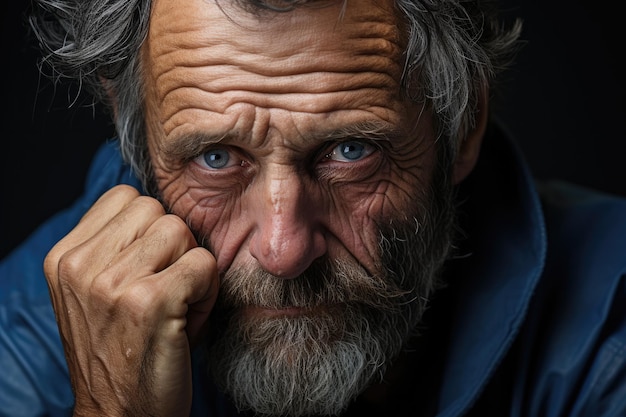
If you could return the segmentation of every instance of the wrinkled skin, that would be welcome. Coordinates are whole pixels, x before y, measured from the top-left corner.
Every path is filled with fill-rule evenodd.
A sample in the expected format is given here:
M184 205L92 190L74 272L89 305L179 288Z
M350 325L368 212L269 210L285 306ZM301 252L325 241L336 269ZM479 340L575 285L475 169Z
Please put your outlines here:
M217 258L219 270L254 259L264 270L287 279L298 275L318 256L352 256L372 271L376 262L376 221L396 216L421 193L428 182L435 156L431 132L424 116L420 121L421 106L403 101L400 96L401 51L400 36L391 12L364 2L352 3L341 20L339 6L320 9L305 7L289 13L260 19L226 8L236 22L229 22L215 5L198 2L196 7L182 7L175 2L157 1L151 31L144 53L148 69L150 147L159 189L172 211L206 234L207 243ZM369 154L351 161L339 155L329 156L340 143L356 139ZM224 150L230 154L229 165L221 169L210 169L203 159L203 152ZM367 122L379 131L364 132L358 125ZM173 158L171 148L182 152Z
M403 100L399 82L402 66L402 36L389 1L349 1L343 15L340 3L324 7L304 7L288 13L253 16L224 2L221 6L202 0L155 0L149 36L142 50L147 96L146 101L149 148L158 187L171 215L155 200L125 186L116 187L101 198L68 236L56 245L46 259L45 269L65 349L76 399L75 415L187 415L191 403L190 346L200 335L218 293L218 276L231 267L254 264L285 280L298 276L319 256L354 259L374 274L379 266L377 224L402 217L403 210L422 197L430 183L435 162L435 147L429 115L420 105ZM278 314L259 306L253 314ZM292 308L279 314L300 314Z

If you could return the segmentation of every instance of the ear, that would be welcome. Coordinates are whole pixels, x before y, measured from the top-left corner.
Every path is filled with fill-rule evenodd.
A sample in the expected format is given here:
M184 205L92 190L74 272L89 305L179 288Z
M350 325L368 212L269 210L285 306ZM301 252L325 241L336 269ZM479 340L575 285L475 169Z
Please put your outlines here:
M488 95L486 87L480 96L477 110L475 113L475 126L465 137L461 139L453 167L453 184L457 185L465 179L471 172L474 168L480 152L482 142L488 123Z

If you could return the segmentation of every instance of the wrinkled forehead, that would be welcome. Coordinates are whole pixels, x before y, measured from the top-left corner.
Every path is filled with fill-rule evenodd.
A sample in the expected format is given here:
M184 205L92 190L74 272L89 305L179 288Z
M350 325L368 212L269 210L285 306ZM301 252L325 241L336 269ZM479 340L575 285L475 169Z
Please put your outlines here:
M351 50L361 54L379 54L387 56L398 53L397 45L401 42L400 33L392 0L334 0L314 1L299 5L293 10L281 12L260 9L250 6L245 6L246 0L153 0L149 39L162 49L159 53L174 53L178 49L200 46L215 47L218 53L220 45L230 46L233 51L258 54L277 59L313 51L326 52ZM279 67L281 61L274 61Z

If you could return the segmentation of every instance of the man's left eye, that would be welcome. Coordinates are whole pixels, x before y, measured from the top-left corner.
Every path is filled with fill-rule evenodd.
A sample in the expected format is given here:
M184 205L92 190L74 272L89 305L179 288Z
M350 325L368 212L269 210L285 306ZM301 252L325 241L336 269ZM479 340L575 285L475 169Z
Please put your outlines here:
M325 158L335 161L346 162L354 162L362 159L374 152L375 148L369 143L358 141L347 141L339 144L332 149L330 153L326 154Z

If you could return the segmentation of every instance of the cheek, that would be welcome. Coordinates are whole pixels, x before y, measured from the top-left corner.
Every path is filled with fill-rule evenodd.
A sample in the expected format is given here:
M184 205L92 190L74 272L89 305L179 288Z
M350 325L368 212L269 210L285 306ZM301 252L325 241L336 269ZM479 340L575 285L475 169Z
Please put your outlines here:
M232 220L241 214L240 199L243 187L240 181L215 181L195 174L192 166L176 171L155 170L158 186L161 191L162 197L171 212L185 220L198 239L200 244L211 250L217 258L219 254L221 245L217 246L213 242L225 242L228 236L234 236L229 232L229 228L237 223Z
M399 220L403 222L408 218L421 215L420 207L427 192L427 173L417 166L413 166L411 170L402 170L395 166L387 166L385 172L379 172L369 180L356 183L339 183L332 186L332 201L329 219L330 229L342 247L348 250L352 256L365 266L371 272L376 270L380 264L379 231L382 226L386 226Z
M363 193L351 188L342 200L336 199L328 219L328 229L332 237L328 238L330 258L339 257L346 253L365 267L368 271L372 272L376 270L379 258L378 239L378 209L373 207L379 207L378 197L369 196L365 199L358 199L357 195Z
M380 224L395 220L410 213L414 213L416 205L428 195L430 182L432 174L432 167L419 158L413 158L410 164L403 165L391 160L387 160L379 165L366 176L362 176L358 181L348 181L334 180L329 183L329 190L332 195L333 203L346 219L359 220Z

